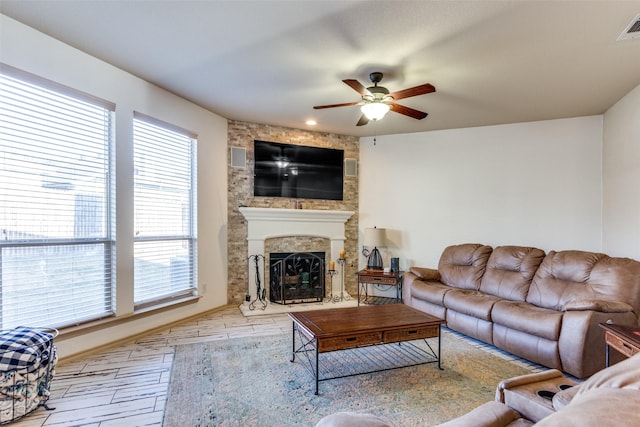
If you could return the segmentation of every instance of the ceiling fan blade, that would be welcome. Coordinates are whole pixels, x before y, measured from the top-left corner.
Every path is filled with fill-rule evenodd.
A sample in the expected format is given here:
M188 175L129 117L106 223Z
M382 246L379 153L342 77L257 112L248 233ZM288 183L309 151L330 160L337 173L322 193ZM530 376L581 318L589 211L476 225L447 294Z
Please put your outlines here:
M361 126L366 125L369 121L369 119L363 114L362 114L359 120L356 125L357 126Z
M323 105L319 106L315 106L312 108L317 109L321 109L338 107L351 106L358 105L362 103L359 101L357 102L352 102L337 104Z
M361 95L361 96L370 95L370 93L358 80L352 79L346 79L342 81L349 86Z
M425 94L435 92L436 90L434 86L428 83L422 85L402 90L388 94L395 100L403 99L406 98Z
M395 103L391 103L391 110L398 113L420 120L425 118L429 114L424 112L408 107Z

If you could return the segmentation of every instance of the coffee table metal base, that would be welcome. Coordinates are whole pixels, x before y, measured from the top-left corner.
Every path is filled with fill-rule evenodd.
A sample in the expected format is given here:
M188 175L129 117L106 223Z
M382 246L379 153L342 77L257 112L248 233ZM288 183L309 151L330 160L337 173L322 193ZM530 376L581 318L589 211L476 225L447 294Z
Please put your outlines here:
M369 345L336 350L319 353L317 339L309 339L301 330L295 322L293 322L292 351L291 363L296 361L296 354L315 380L315 394L319 395L319 382L329 380L420 365L432 363L437 363L440 370L442 370L440 353L441 343L441 329L438 325L438 336L431 339L437 339L437 349L434 349L426 339Z

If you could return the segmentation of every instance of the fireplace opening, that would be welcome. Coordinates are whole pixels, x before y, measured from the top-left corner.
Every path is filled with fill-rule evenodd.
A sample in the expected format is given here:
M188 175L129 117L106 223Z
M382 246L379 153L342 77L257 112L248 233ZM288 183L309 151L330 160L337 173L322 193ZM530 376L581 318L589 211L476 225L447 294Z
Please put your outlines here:
M297 252L295 253L269 253L269 267L270 301L279 304L290 304L310 302L321 302L325 296L325 252Z

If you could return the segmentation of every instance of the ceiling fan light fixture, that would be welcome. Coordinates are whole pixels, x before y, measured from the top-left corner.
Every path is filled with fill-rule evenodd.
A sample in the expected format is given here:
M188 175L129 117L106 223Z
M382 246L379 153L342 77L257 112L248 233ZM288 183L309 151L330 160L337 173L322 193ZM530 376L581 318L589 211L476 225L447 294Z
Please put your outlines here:
M379 120L383 118L390 109L391 107L390 105L383 102L373 102L364 104L361 108L361 112L370 120Z

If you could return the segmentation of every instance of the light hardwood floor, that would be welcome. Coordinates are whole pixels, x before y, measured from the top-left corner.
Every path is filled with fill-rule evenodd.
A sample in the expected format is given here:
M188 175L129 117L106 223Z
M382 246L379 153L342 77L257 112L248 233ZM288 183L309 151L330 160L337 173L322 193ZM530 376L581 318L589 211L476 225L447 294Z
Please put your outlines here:
M66 426L114 427L161 426L172 364L175 345L252 336L269 336L291 331L292 324L286 314L279 314L244 317L237 306L227 306L192 320L179 323L158 332L149 334L122 345L92 355L84 359L58 365L51 389L51 396L48 405L56 410L48 411L42 408L11 424L12 427Z

